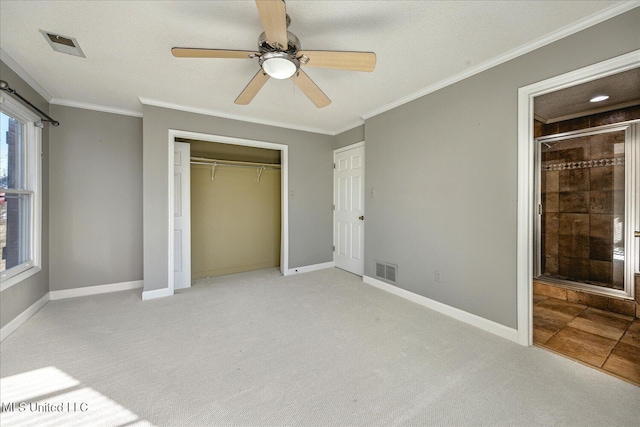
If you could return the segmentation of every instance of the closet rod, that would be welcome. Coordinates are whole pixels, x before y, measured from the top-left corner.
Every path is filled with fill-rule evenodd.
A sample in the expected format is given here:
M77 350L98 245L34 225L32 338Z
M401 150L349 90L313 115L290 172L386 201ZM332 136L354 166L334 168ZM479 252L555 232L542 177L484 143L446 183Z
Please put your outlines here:
M192 161L190 163L193 165L200 165L218 167L234 167L241 168L264 169L275 169L280 170L280 165L262 166L245 165L239 164L232 164L216 163Z
M191 157L191 164L196 164L214 166L233 166L244 167L263 168L261 167L269 168L280 169L282 165L278 164L260 163L250 162L236 161L222 160L212 159L201 157Z

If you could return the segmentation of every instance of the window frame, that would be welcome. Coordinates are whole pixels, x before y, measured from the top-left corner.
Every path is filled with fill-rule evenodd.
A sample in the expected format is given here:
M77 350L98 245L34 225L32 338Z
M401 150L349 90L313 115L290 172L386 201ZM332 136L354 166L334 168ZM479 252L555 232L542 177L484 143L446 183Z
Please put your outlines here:
M24 164L25 170L25 189L0 189L0 192L15 194L30 194L29 213L29 225L28 229L29 241L29 260L0 273L0 292L5 290L19 283L41 271L42 255L42 128L35 124L41 120L37 115L17 101L10 97L0 96L0 110L25 124L24 132L25 144L24 150L25 158Z

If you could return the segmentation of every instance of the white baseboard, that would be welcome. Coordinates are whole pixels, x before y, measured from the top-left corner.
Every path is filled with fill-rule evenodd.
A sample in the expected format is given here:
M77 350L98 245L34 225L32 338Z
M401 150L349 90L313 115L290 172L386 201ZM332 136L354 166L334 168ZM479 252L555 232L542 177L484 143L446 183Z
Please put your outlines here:
M286 272L286 276L304 273L335 267L335 263L333 262L329 262L318 264L312 265L299 267L290 269Z
M38 311L49 301L99 294L128 290L142 288L144 284L142 280L111 284L92 286L81 288L77 288L54 291L49 292L39 300L20 314L0 330L0 342L6 338Z
M50 291L50 300L56 300L85 296L99 294L121 291L142 288L144 283L141 279L136 281L132 281L101 285L69 289L54 291Z
M162 289L151 290L142 292L142 300L148 300L165 297L174 295L173 294L173 290L172 292L169 288L160 288Z
M495 322L425 297L368 276L363 276L363 282L375 287L406 299L453 318L501 337L517 343L518 341L518 331Z
M0 329L0 341L2 341L10 335L35 314L45 305L49 302L50 298L50 293L47 293L40 299L16 317L6 325Z

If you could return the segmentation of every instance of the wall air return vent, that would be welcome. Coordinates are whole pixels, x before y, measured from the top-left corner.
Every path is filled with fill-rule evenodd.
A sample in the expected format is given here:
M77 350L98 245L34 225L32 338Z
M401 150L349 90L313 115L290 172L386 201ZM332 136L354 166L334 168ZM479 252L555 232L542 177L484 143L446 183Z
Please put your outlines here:
M82 57L84 58L85 56L80 47L76 39L72 37L63 36L58 34L53 33L42 30L40 31L54 51L72 55Z
M394 283L396 282L397 266L392 264L385 263L378 261L375 262L376 277L383 280Z

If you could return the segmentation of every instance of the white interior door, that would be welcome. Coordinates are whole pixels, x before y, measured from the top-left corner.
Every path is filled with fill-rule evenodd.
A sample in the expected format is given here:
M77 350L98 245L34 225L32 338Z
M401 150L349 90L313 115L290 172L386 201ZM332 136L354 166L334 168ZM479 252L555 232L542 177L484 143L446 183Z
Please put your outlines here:
M362 276L364 272L364 144L356 147L335 152L334 157L334 204L334 262L337 267L358 275Z
M174 240L174 289L178 289L190 287L191 283L191 239L190 184L190 143L175 142L174 149Z

